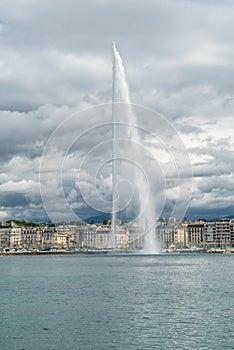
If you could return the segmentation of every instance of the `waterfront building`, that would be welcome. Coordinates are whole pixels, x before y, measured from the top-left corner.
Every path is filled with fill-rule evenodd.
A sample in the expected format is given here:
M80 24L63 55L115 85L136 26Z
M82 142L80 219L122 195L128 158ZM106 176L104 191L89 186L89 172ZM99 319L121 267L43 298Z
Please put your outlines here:
M166 223L162 222L163 223L158 223L158 225L156 227L156 236L158 241L159 241L161 248L168 249L173 243L174 245L175 235L175 226L170 224L168 226Z
M205 222L203 221L198 221L196 222L189 222L187 228L188 226L188 245L193 246L201 246L203 243L204 232Z
M8 229L8 247L11 249L35 249L33 250L52 248L65 248L69 247L69 236L63 233L57 231L55 227L26 227L28 228L23 227L19 227L13 226Z
M210 248L215 248L217 246L216 241L216 222L206 222L204 225L204 236L203 240L204 242L204 246Z
M65 249L69 247L69 237L66 233L60 232L59 233L56 227L46 227L43 232L42 239L42 247L45 248L49 247L52 248L58 248Z
M2 223L0 225L0 247L3 248L9 247L10 243L10 233L9 235L10 224Z
M43 245L43 234L44 230L42 228L36 227L32 227L30 228L20 228L21 230L20 235L21 233L21 238L18 246L13 247L16 248L23 248L27 249L30 248L34 248L36 249Z
M21 227L17 227L13 225L12 226L9 230L9 244L10 248L17 249L17 248L21 248Z
M140 231L139 230L137 223L133 221L124 224L124 228L125 230L128 234L128 239L129 241L128 246L130 250L138 250L143 249L144 245L144 237Z
M111 232L111 226L101 225L99 226L98 226L94 234L95 239L94 240L94 248L99 249L112 249L113 247L113 238ZM115 244L114 245L115 247Z
M89 249L98 249L100 250L105 249L109 250L113 248L120 249L124 249L128 248L129 242L129 236L127 231L123 227L119 227L116 229L116 233L113 241L111 226L107 225L88 225L80 231L81 243L81 247Z
M187 246L188 238L188 225L183 223L182 223L176 227L174 235L174 243L176 247L181 248L185 248Z
M230 222L230 247L233 248L234 248L234 219L231 219Z
M124 250L129 248L129 232L122 227L120 228L119 228L117 233L116 236L116 248L120 250Z
M230 219L226 218L222 218L217 221L216 222L216 237L215 239L217 247L222 248L229 248L231 245L230 223Z
M60 225L47 225L35 227L19 227L14 222L8 223L0 223L0 250L9 249L19 250L23 249L44 250L52 248L62 249L73 248L95 249L100 250L105 249L110 250L114 248L121 250L139 250L144 248L144 235L142 235L136 222L133 221L116 226L116 232L113 238L110 224L106 225L98 224L86 224L72 225L68 224ZM176 248L197 247L227 249L234 248L234 219L222 218L216 221L208 222L202 221L177 223L179 222L166 220L158 222L155 229L155 235L162 249L167 249L173 246Z
M57 239L59 239L63 240L63 244L65 243L64 240L60 235L66 235L67 239L67 244L71 247L79 248L80 246L80 229L82 229L83 225L79 224L80 225L72 224L67 224L65 223L61 225L56 225L56 227L58 234Z
M97 228L98 227L94 224L90 225L85 225L79 229L79 234L80 244L81 248L94 248L96 244L95 235L95 233Z

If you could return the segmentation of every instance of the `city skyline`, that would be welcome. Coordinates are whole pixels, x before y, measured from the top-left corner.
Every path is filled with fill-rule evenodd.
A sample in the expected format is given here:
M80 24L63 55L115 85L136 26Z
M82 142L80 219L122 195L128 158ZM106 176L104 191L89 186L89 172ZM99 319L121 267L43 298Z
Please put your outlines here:
M1 94L0 111L2 130L0 141L1 153L0 195L1 201L0 222L10 218L43 221L48 220L40 194L39 172L41 157L48 139L58 126L76 112L97 105L111 102L112 66L111 44L114 38L124 59L130 87L131 101L157 111L167 119L177 131L190 157L193 173L192 197L186 215L190 218L213 218L234 214L234 148L233 135L234 87L232 81L234 48L231 31L234 17L234 5L229 1L217 2L201 1L148 1L146 5L129 1L115 3L111 1L92 1L81 6L80 2L30 1L2 3L0 23L1 76L0 81ZM70 202L81 218L94 217L97 211L86 205L79 193L75 193L71 185L71 179L68 175L64 184ZM46 170L51 180L47 193L54 204L57 217L63 214L65 208L56 206L57 201L53 169L56 162L51 159ZM80 140L77 157L90 147L90 140ZM77 118L77 130L86 130L85 120ZM175 184L171 184L168 193L168 201L173 201ZM93 138L99 144L101 132L99 128ZM89 186L92 179L84 176L85 185ZM104 183L108 186L110 177L106 177ZM96 168L90 168L91 175Z

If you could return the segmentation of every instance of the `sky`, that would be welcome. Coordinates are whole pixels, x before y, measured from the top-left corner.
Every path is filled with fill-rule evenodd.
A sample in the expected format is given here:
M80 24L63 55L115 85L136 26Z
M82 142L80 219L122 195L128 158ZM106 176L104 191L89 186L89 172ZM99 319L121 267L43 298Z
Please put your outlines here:
M109 106L112 96L112 43L114 39L126 67L131 102L159 113L173 129L175 134L182 142L192 168L192 182L189 190L185 185L181 201L190 200L183 214L192 219L211 218L234 214L234 82L234 44L233 39L234 1L184 0L91 0L87 1L61 0L0 0L0 116L1 126L0 149L0 221L13 218L40 221L65 219L64 215L73 211L81 219L98 214L100 210L98 204L101 200L90 195L95 189L92 183L98 183L99 191L107 198L110 194L111 179L108 165L110 129L103 126L110 114ZM175 200L176 181L167 178L165 213L169 212L168 208ZM147 123L149 130L157 131L161 120L149 113L142 114L141 126ZM167 165L162 165L160 151L146 167L154 169L155 158L162 168L161 173L165 174ZM58 200L65 193L65 201ZM107 104L104 109L95 106ZM101 163L106 165L102 170Z

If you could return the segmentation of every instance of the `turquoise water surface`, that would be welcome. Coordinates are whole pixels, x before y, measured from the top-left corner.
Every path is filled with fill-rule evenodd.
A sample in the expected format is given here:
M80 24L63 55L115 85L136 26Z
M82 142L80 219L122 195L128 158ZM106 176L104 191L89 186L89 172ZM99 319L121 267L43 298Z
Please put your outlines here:
M155 256L105 256L99 255L85 256L77 255L63 256L0 256L0 350L52 350L79 349L83 350L130 349L134 350L163 349L205 349L209 350L234 349L234 254L167 254Z

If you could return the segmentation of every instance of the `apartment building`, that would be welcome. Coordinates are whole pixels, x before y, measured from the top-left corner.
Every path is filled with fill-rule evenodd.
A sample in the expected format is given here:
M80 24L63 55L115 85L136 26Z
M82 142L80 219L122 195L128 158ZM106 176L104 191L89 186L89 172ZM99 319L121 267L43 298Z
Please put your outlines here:
M188 236L188 245L191 246L199 246L203 244L204 232L205 222L203 221L198 221L196 222L190 222L187 224Z
M204 234L203 239L205 247L213 248L216 247L216 222L214 221L212 222L206 222L204 225Z
M231 246L231 235L230 226L233 226L231 225L230 224L231 220L227 218L222 218L217 221L216 222L216 231L215 236L216 234L215 240L217 247L222 248L226 248Z
M182 223L175 228L174 239L174 243L176 247L178 247L183 248L187 246L188 240L188 225L183 223Z
M159 223L156 228L156 236L157 240L160 244L161 248L169 248L175 241L175 226L173 225L168 225L165 223Z

